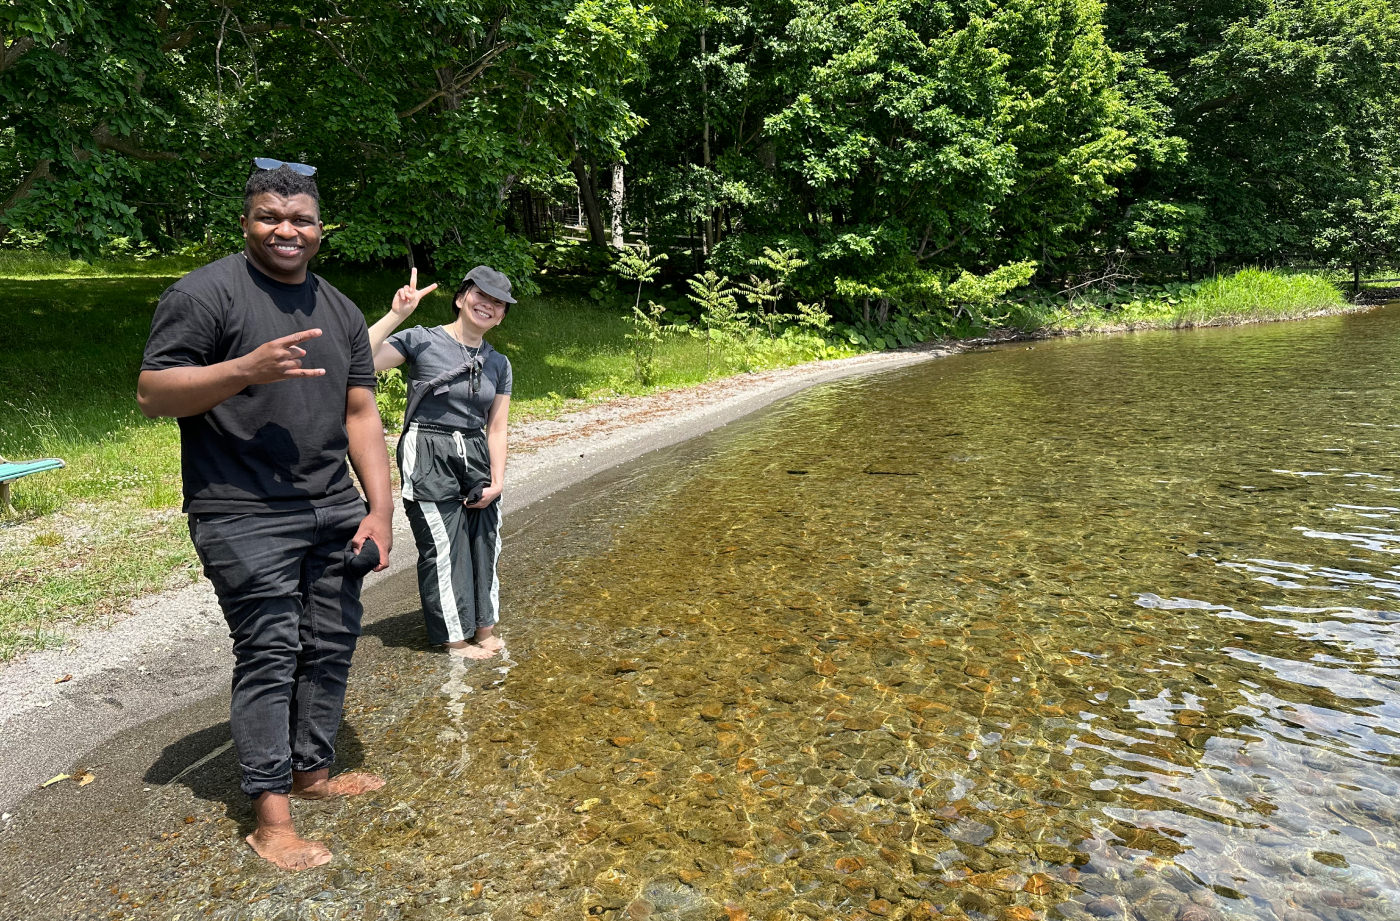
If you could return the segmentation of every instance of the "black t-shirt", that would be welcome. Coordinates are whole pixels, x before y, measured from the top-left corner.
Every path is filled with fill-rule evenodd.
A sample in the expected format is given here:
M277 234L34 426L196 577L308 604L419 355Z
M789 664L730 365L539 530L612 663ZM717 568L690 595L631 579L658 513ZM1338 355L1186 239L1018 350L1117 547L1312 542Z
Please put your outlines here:
M249 386L202 415L180 418L184 509L188 512L258 512L329 506L358 499L347 466L346 396L349 386L375 387L375 378L365 319L354 303L322 279L310 273L301 285L279 283L260 272L239 252L188 274L164 292L156 308L141 370L207 366L247 354L268 341L308 329L321 328L322 336L301 343L307 353L302 367L326 369L325 375Z

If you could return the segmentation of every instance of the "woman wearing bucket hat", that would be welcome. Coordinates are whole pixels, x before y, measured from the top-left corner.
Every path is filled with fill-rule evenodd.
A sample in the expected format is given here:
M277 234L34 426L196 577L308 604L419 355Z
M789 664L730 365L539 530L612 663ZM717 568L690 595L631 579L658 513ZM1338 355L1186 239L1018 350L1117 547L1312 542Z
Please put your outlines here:
M453 299L454 320L446 325L394 331L438 285L417 289L417 271L412 269L409 284L396 292L388 313L369 328L376 371L407 364L408 404L397 452L402 484L402 498L419 553L417 572L424 616L430 640L457 656L477 659L493 657L505 647L494 631L500 614L496 563L500 548L499 498L503 490L507 448L507 421L512 383L511 364L482 337L503 320L514 300L508 277L487 266L478 266L466 274Z

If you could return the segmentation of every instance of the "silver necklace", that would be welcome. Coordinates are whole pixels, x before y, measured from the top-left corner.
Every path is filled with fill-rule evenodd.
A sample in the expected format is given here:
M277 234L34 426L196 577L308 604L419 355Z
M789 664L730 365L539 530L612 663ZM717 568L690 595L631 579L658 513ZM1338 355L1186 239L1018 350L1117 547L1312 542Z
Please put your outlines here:
M481 363L478 359L485 343L484 339L476 347L469 347L454 335L448 334L463 352L463 363L470 366L469 379L470 392L474 397L480 388L481 371Z

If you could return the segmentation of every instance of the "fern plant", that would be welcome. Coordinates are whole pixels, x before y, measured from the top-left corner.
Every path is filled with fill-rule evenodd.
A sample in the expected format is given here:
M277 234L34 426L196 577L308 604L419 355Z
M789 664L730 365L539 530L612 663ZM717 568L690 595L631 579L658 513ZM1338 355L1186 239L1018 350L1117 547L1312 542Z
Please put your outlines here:
M668 258L664 252L653 257L645 244L639 250L626 249L618 258L614 268L624 279L637 281L637 290L631 315L627 318L631 328L625 335L633 364L634 378L644 387L650 387L659 380L660 371L659 355L665 332L659 321L666 308L650 301L645 312L640 306L643 285L654 281L660 273L660 264Z
M686 297L699 307L706 340L706 370L708 376L713 366L713 353L718 351L723 358L732 348L738 351L742 368L747 371L752 369L750 341L752 331L748 323L748 318L740 309L728 276L719 276L711 269L688 280L692 293Z

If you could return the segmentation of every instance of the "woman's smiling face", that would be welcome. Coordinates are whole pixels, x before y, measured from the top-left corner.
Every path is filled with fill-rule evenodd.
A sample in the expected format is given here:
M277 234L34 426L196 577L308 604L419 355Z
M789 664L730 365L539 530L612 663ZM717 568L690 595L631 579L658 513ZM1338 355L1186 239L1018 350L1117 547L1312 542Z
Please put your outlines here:
M498 325L504 318L508 305L502 301L485 293L481 288L474 286L456 301L460 317L470 326L483 333Z

